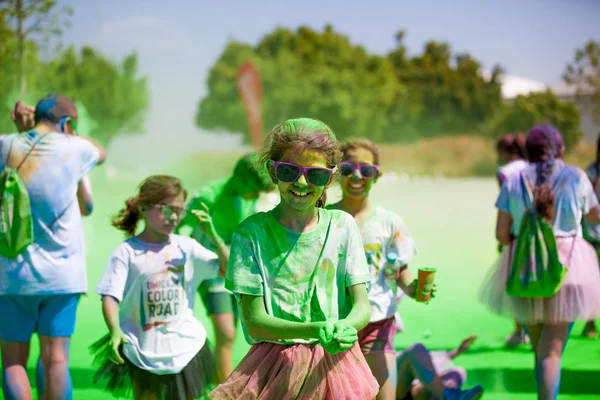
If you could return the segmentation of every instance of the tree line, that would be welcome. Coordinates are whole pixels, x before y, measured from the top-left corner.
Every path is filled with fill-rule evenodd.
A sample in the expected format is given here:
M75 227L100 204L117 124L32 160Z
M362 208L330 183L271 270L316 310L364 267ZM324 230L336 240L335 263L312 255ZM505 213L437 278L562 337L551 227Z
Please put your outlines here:
M520 96L510 102L503 102L501 88L502 67L496 64L487 76L481 73L481 63L468 53L453 53L449 43L430 41L426 43L421 54L410 56L404 42L405 31L397 32L395 47L386 55L371 54L363 47L352 43L348 37L336 31L329 25L319 32L305 26L297 29L277 28L263 37L256 45L231 40L208 73L207 84L208 94L200 100L196 116L196 126L207 130L246 133L248 129L244 109L236 88L236 73L240 65L249 61L254 63L260 72L264 90L263 108L265 127L271 127L289 117L308 116L319 118L331 125L340 138L358 134L380 142L411 142L422 138L458 134L471 134L496 136L509 132L523 132L537 122L555 123L564 135L568 146L577 143L583 135L579 128L580 116L574 104L562 101L550 91ZM588 44L568 68L564 78L576 86L589 81L580 64L595 62L595 73L598 77L598 48ZM599 84L596 78L596 97Z
M142 133L145 114L149 105L148 77L140 76L137 55L132 53L117 61L111 60L100 51L89 46L76 50L72 47L63 48L60 39L64 31L70 27L73 10L68 7L59 8L54 0L0 0L0 79L0 132L5 133L14 131L9 112L17 99L33 104L47 93L61 93L76 100L80 114L84 114L89 131L85 133L106 146L120 133Z

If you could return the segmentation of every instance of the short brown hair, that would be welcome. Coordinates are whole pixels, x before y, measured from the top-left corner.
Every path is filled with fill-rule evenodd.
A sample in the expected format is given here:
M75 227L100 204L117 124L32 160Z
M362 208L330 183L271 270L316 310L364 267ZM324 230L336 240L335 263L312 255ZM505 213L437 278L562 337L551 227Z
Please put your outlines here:
M342 143L341 150L343 154L343 161L347 160L347 153L352 150L355 150L361 148L369 151L373 154L374 164L379 166L379 149L377 145L371 141L365 138L359 137L355 137L347 140Z

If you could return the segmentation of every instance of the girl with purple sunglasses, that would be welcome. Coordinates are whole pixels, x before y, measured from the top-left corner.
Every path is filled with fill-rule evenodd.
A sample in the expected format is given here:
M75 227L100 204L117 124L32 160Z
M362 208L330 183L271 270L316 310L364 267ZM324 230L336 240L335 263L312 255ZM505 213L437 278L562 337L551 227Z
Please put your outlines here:
M333 181L341 155L335 135L327 125L314 119L302 118L289 120L275 127L266 139L261 157L281 195L281 202L273 210L253 215L240 224L233 235L230 262L227 269L226 288L235 294L241 309L243 331L251 349L227 380L210 394L211 399L264 399L374 399L378 391L378 385L358 345L358 331L368 323L371 314L366 287L370 278L358 228L352 217L345 212L325 209L326 189Z
M394 343L394 338L397 330L396 323L398 287L411 298L416 298L416 279L408 268L408 264L417 253L417 248L407 227L398 215L370 202L369 195L371 188L380 176L379 163L379 150L375 144L365 139L351 139L341 146L343 157L340 166L340 180L343 196L339 202L328 207L333 210L342 210L353 216L359 227L363 245L370 271L370 281L369 300L371 308L371 317L369 323L358 334L359 345L381 388L376 399L410 399L413 380L424 370L415 371L417 361L422 368L427 364L422 360L415 360L413 356L397 358ZM482 388L478 386L468 391L446 388L442 379L431 368L429 372L432 378L426 385L427 391L439 399L475 399L481 396Z

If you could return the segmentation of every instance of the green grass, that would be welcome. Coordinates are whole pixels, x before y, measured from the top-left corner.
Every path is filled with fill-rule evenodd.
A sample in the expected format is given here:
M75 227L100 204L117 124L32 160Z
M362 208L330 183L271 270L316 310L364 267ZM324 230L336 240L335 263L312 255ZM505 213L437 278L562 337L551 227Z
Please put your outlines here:
M493 208L497 188L493 179L463 179L459 180L426 180L377 184L372 195L374 200L400 214L412 232L420 252L410 267L430 266L438 268L438 296L430 305L417 304L408 299L402 301L401 309L407 332L397 336L395 346L400 349L418 341L433 349L448 349L458 345L463 338L472 333L480 336L470 352L458 358L456 363L468 369L468 385L482 383L486 389L485 399L535 400L536 396L532 370L532 354L525 348L510 352L502 349L504 337L510 333L512 322L490 313L475 301L480 281L497 257L493 236L495 214ZM110 253L122 240L121 234L109 226L108 217L118 211L126 198L134 193L138 181L105 181L100 170L93 174L96 209L93 216L85 221L89 288L89 294L82 299L78 312L77 330L72 340L71 364L75 389L74 399L106 399L110 397L92 384L93 371L87 347L107 330L102 319L99 298L93 291ZM568 344L563 364L563 394L560 399L580 400L598 398L600 393L600 342L577 339L582 327L579 323L574 330L574 337ZM233 167L232 159L221 155L213 155L210 162L219 163L219 170L195 168L180 171L189 189L195 189L207 179L222 177ZM196 314L206 326L210 338L214 336L201 302L197 301ZM241 335L237 337L235 363L244 356L248 348ZM32 369L37 358L37 342L34 342L30 362ZM339 191L334 188L329 195L332 202L339 196ZM424 338L425 330L431 331L431 336ZM193 165L208 165L206 161Z

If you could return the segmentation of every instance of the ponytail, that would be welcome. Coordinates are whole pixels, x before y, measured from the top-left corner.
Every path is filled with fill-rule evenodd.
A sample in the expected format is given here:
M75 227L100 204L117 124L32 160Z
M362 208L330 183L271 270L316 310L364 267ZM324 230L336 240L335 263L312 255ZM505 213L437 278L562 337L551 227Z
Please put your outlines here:
M130 198L124 203L126 204L125 208L121 209L117 215L113 218L111 222L112 226L120 230L124 231L127 237L131 237L135 235L136 229L139 221L141 217L141 213L136 203L136 198Z
M538 214L551 223L553 222L555 214L555 197L552 188L549 184L548 181L554 165L554 160L541 162L537 166L537 182L534 191L535 208Z
M320 198L317 200L316 205L317 208L325 208L325 207L327 203L327 194L326 190L324 190Z

